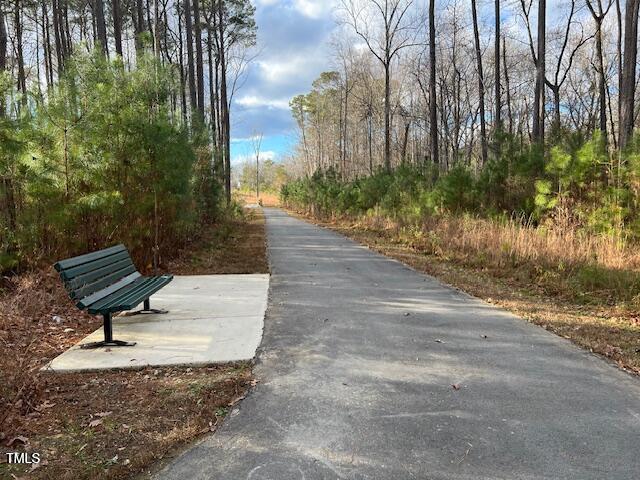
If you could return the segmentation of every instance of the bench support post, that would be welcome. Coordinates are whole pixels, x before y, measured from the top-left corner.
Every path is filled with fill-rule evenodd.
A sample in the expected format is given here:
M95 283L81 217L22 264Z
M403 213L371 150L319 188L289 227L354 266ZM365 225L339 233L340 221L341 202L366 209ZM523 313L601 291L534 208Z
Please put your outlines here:
M112 319L112 313L103 313L103 319L104 339L103 341L87 343L80 346L81 349L93 349L103 347L130 346L136 345L136 342L129 342L118 340L113 340Z
M150 300L148 297L144 302L142 310L138 310L125 314L128 316L138 315L145 314L167 314L168 312L167 310L159 309L152 309L150 306Z

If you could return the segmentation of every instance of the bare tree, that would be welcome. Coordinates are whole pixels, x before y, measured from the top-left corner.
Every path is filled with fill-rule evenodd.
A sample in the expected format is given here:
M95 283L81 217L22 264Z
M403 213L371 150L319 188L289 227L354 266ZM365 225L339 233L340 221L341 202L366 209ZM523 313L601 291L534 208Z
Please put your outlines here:
M184 0L184 6L185 26L187 49L187 64L188 80L190 104L192 111L197 111L198 106L194 60L193 37L193 23L191 3L190 0Z
M603 134L605 139L607 138L607 89L604 62L602 31L602 25L605 18L613 4L613 0L609 0L606 8L603 9L602 0L595 0L595 5L593 0L586 0L587 6L593 18L596 25L596 31L595 35L596 41L596 71L598 75L599 111L599 117L600 129Z
M485 101L485 91L482 58L482 54L480 44L477 13L476 0L471 0L474 37L474 42L476 57L478 77L479 102L481 153L481 162L483 166L487 162L488 150L486 132Z
M570 5L570 9L564 29L561 46L557 58L552 80L547 79L545 74L545 83L553 93L554 110L553 132L557 134L560 130L561 126L561 116L560 91L568 76L571 71L575 58L578 52L593 36L585 37L581 24L575 20L576 8L576 0L571 0ZM573 25L580 27L580 34L570 46ZM565 55L568 53L565 65Z
M544 146L545 120L545 91L546 69L546 0L539 0L538 8L537 29L538 33L537 44L536 79L535 100L534 98L533 135L534 140Z
M494 0L495 20L494 55L494 78L495 100L494 128L498 131L502 129L502 116L501 93L501 25L500 0Z
M438 132L436 95L436 50L435 19L435 0L430 0L429 3L429 114L430 136L430 145L431 161L439 166Z
M413 0L342 0L342 4L345 15L345 21L365 43L370 51L380 62L384 68L385 80L385 126L384 165L387 170L391 170L391 73L392 63L400 51L405 48L416 45L415 41L416 35L415 25L410 21L408 13L413 4Z
M259 134L254 134L251 140L252 142L253 152L255 156L256 164L256 202L260 204L260 161L261 147L263 139L263 134L261 133Z
M204 92L204 75L203 60L202 35L199 0L193 0L194 29L195 37L196 65L197 106L202 121L204 118L205 103Z
M0 73L2 73L6 70L7 62L7 49L8 39L6 26L5 21L4 11L0 7ZM4 109L0 107L0 115L4 114ZM4 99L0 98L0 102Z

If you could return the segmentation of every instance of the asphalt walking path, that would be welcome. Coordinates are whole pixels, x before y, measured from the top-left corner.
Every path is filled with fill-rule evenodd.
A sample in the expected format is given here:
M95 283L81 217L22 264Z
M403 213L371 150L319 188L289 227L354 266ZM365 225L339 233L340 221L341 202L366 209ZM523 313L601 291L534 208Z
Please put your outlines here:
M157 479L223 479L227 480L404 479L640 479L640 381L561 338L369 250L333 232L295 219L278 209L265 209L272 274L269 306L255 373L260 383L240 405L230 413L220 430L182 454L156 475Z

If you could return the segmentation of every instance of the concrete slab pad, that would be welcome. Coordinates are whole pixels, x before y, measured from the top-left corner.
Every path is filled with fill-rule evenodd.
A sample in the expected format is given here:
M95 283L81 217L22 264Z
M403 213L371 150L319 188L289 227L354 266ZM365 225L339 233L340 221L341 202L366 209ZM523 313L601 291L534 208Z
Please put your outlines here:
M52 361L44 369L59 372L71 372L110 369L137 368L147 366L205 365L252 359L261 341L269 287L269 275L265 274L241 275L178 276L167 286L151 297L151 308L166 309L170 313L133 316L120 315L114 319L113 331L115 339L138 342L134 347L115 347L86 350L80 348L81 344L101 340L104 336L101 328Z

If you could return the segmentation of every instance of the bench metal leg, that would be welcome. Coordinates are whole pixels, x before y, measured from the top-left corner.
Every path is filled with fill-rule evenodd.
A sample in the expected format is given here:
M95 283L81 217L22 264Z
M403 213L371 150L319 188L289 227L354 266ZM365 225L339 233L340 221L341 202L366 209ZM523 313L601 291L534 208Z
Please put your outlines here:
M80 346L81 349L93 349L103 347L132 346L136 345L136 342L129 342L118 340L113 340L112 323L112 317L111 313L103 314L104 331L104 335L105 339L103 341L87 343Z
M169 312L166 310L158 309L154 309L150 308L150 299L145 299L143 309L127 313L127 316L130 316L144 314L166 314Z

